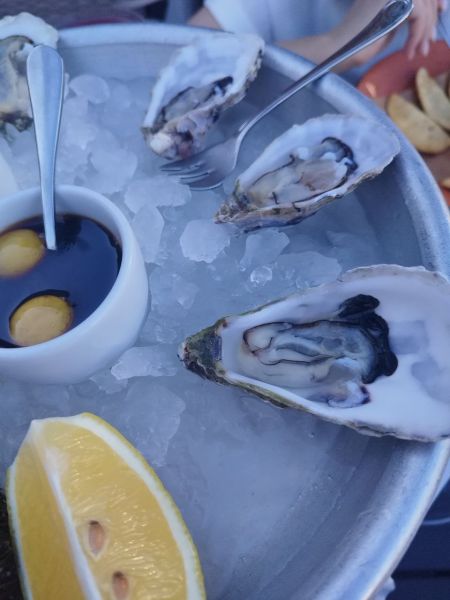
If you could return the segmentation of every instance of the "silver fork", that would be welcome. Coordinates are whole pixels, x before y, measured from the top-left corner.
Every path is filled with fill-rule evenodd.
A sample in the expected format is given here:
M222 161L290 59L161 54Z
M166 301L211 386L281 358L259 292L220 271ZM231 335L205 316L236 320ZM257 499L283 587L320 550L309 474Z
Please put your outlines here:
M220 185L228 174L232 172L236 165L239 151L243 140L252 127L277 107L296 93L359 51L365 48L393 30L407 18L413 9L413 0L391 0L382 8L368 25L357 35L329 58L315 67L299 80L290 86L276 99L254 116L244 122L230 138L223 142L214 145L189 158L172 162L159 167L167 174L178 178L180 182L188 185L193 189L202 190L211 189Z

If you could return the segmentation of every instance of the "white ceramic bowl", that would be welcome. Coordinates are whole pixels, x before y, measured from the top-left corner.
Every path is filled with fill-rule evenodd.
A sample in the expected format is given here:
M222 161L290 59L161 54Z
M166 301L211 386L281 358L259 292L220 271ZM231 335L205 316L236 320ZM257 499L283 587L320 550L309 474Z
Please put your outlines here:
M91 315L76 327L64 334L47 342L25 348L0 348L0 375L23 381L39 383L73 383L81 381L109 364L136 340L146 313L148 298L148 282L144 263L140 249L129 223L120 211L108 199L97 193L81 187L65 185L56 188L56 208L58 213L70 213L92 218L106 227L118 240L122 249L122 261L116 281L106 298ZM0 199L0 232L24 220L41 213L39 189L35 188Z

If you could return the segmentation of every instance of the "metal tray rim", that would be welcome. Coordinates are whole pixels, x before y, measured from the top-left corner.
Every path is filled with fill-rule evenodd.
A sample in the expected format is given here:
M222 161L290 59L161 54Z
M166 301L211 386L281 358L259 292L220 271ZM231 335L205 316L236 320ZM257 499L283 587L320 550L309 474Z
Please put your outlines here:
M419 526L433 498L450 455L450 440L435 444L423 445L411 444L401 468L409 471L399 481L398 488L392 499L391 515L380 515L367 525L365 542L358 549L358 557L348 556L335 570L335 578L317 590L316 600L327 600L331 598L364 599L370 598L379 588L401 559ZM316 92L341 110L353 111L380 120L389 127L395 129L401 140L402 151L399 159L399 171L409 174L404 183L409 197L408 207L418 237L425 267L439 270L450 277L450 228L447 210L437 186L418 153L398 131L385 114L344 80L330 73L314 86ZM87 46L143 43L180 45L188 43L196 37L212 35L209 30L156 23L94 25L61 30L60 48L78 48ZM297 79L309 69L309 62L285 50L269 46L266 50L265 61L268 66L293 79ZM414 498L403 494L415 488ZM421 199L426 192L426 205Z

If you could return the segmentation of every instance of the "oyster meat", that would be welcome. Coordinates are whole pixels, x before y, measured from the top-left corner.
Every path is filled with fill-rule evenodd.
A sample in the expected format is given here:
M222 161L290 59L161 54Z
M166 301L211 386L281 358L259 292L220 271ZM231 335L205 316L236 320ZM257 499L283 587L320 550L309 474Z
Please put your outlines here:
M398 140L392 132L380 124L361 117L350 115L330 114L308 120L302 125L295 125L271 143L249 168L237 178L233 193L221 207L216 215L216 222L221 223L231 222L248 231L259 228L295 224L318 211L321 207L353 190L362 181L376 176L391 162L400 149Z
M248 87L255 78L261 64L264 47L264 41L256 35L219 33L212 36L203 37L176 52L171 61L161 72L152 92L150 104L142 126L145 139L150 147L155 153L170 159L186 157L202 149L205 136L224 110L237 103L244 97Z
M31 49L36 45L43 44L56 48L58 37L58 31L43 21L43 20L28 13L23 12L15 16L7 16L0 20L0 126L10 122L20 131L26 129L32 123L32 115L26 78L26 59Z
M375 435L393 435L400 438L424 441L435 441L450 435L450 282L441 275L421 268L409 268L392 265L378 265L349 271L336 281L305 290L242 315L223 318L214 325L188 338L181 347L180 356L189 370L216 382L238 386L274 403L302 409L330 421L349 426L363 433Z

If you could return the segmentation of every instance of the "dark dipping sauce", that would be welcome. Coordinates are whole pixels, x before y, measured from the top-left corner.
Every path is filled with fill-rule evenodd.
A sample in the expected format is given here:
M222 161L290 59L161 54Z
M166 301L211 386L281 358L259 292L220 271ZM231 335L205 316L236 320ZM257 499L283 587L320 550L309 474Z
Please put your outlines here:
M109 293L118 275L122 257L121 247L112 234L93 219L65 213L56 217L56 229L57 251L46 250L43 257L37 264L23 274L10 276L0 276L0 347L7 348L18 347L10 335L10 318L19 306L33 297L47 294L64 298L73 309L73 318L70 329L78 325L93 313ZM17 223L1 234L20 229L33 230L42 240L45 246L43 221L40 216Z

